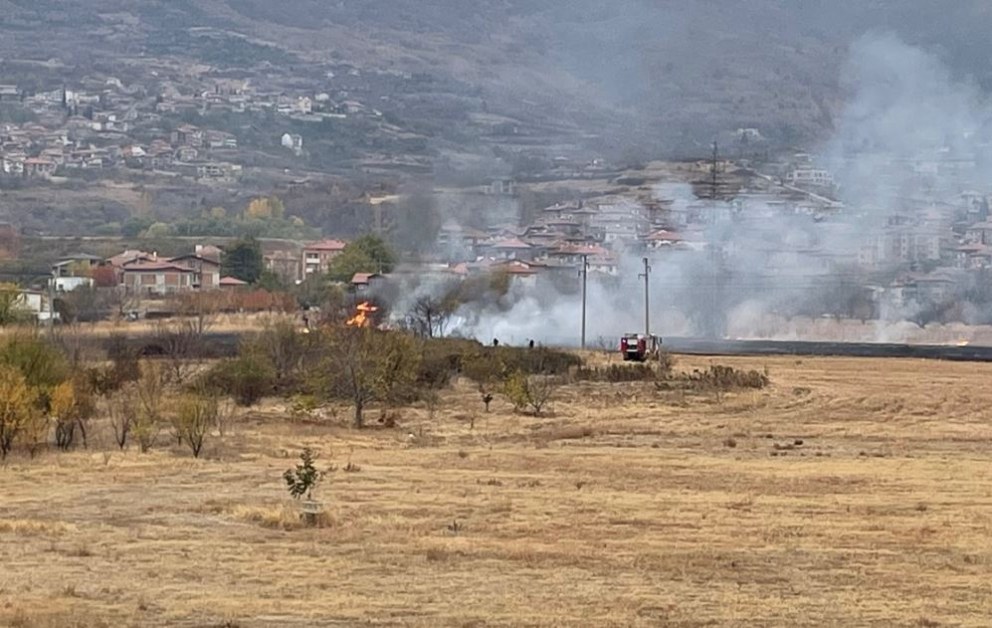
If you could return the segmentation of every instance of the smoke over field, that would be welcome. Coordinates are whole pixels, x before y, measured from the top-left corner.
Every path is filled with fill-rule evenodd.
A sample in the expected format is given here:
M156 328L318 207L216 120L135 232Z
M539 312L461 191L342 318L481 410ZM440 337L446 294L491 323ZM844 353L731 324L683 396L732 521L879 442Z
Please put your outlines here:
M966 80L955 80L934 56L886 34L864 37L852 46L842 81L849 97L832 137L810 156L809 163L834 173L833 200L778 184L779 177L749 171L739 193L722 198L699 198L688 184L664 183L654 187L654 199L667 213L652 216L653 225L679 231L680 241L646 249L641 243L611 243L617 264L607 272L589 272L587 333L590 342L644 329L643 257L650 260L651 331L660 335L781 338L842 336L846 340L902 341L920 337L912 332L953 307L952 320L969 324L986 323L973 276L957 273L950 291L939 295L903 290L899 277L929 272L948 264L956 222L973 207L961 195L969 190L984 190L992 169L989 148L989 109L982 93ZM463 305L452 318L451 331L485 341L578 343L582 309L577 268L548 279L544 276L513 282L507 294ZM857 333L849 325L841 332L810 320L859 320Z

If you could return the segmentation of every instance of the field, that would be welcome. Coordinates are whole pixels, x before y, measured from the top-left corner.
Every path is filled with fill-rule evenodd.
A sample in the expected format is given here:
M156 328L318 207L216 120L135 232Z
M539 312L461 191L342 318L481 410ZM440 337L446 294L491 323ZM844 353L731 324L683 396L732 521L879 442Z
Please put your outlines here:
M725 358L718 363L768 370L773 385L758 392L688 395L632 384L579 384L563 389L550 417L516 416L499 400L487 415L467 382L446 393L434 419L422 407L402 410L399 429L349 430L346 409L320 418L294 419L275 401L254 410L209 442L205 460L165 445L147 455L92 444L88 451L12 458L0 470L0 625L7 626L704 626L987 626L992 613L992 457L988 408L992 406L992 365L845 359ZM302 528L280 478L306 444L322 452L320 464L335 466L319 492L328 512L321 528ZM679 358L680 370L706 366L712 359Z

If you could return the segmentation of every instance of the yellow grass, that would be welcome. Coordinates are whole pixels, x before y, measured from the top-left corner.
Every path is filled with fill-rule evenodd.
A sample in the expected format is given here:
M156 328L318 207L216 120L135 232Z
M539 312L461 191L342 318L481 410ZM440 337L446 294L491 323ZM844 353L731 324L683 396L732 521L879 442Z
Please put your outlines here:
M763 391L702 396L656 391L652 386L584 384L564 389L551 417L514 416L501 401L486 416L472 386L464 384L449 392L434 420L421 408L406 409L399 430L352 431L339 422L290 420L280 405L269 403L208 445L207 459L196 461L180 450L104 455L93 451L10 459L0 473L0 626L335 626L368 625L457 626L989 626L992 619L992 429L990 421L992 366L914 361L767 358L681 359L681 369L720 363L769 370L774 385ZM322 528L301 527L279 477L307 444L321 451L320 465L335 465L318 497L328 506ZM361 470L343 472L349 460Z

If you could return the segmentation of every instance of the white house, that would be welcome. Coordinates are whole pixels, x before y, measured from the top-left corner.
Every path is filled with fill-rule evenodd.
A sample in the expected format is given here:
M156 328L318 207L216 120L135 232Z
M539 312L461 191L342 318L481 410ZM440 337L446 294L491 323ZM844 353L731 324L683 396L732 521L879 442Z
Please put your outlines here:
M285 133L281 139L281 145L286 148L291 150L298 156L302 154L303 148L303 139L301 135Z

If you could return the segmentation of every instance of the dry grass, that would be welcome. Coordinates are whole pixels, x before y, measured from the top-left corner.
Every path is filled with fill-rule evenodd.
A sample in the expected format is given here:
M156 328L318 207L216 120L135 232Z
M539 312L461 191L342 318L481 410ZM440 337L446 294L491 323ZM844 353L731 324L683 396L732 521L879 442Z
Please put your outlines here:
M771 372L768 389L722 394L658 392L651 384L584 383L564 389L549 418L517 417L500 401L485 415L472 385L448 392L434 421L421 409L405 410L398 430L352 431L339 424L290 423L278 403L264 407L198 461L170 452L116 454L107 462L95 451L11 460L0 471L0 626L340 626L361 624L431 626L689 626L714 625L809 626L987 626L992 615L992 427L989 423L992 366L914 361L767 358L711 360L680 358L679 369L705 368L714 362ZM319 493L328 510L323 528L303 528L279 478L305 444L321 451L320 465L337 467ZM350 460L361 472L341 471Z

